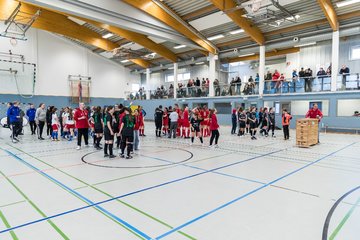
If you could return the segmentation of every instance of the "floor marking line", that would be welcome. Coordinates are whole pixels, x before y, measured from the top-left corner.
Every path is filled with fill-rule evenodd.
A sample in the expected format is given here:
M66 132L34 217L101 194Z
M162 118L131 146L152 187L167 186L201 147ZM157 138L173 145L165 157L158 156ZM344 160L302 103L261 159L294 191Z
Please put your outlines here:
M337 235L345 224L352 214L357 206L359 205L360 201L360 196L354 206L353 205L344 217L340 222L339 225L338 225L330 236L329 240L334 240Z
M14 205L26 202L25 200L21 200L23 201L19 201L7 204L0 206L0 208L3 208Z
M66 190L70 192L90 205L88 205L88 206L92 205L99 210L120 223L130 230L143 238L147 239L151 239L151 237L150 237L143 232L138 229L127 222L108 211L102 207L94 204L94 202L93 202L82 195L62 183L61 182L42 171L31 164L22 159L11 152L3 149L3 151L7 152L10 156L12 156L24 164L33 169L50 180L54 182ZM20 227L13 227L11 228L0 231L0 233L3 233ZM45 219L50 219L50 217L46 217Z
M258 156L253 157L248 159L237 162L224 166L212 169L213 170L209 170L206 172L202 172L173 180L149 187L141 189L125 194L112 198L91 204L64 212L53 215L46 218L40 219L19 225L12 228L1 231L0 232L0 233L9 231L13 229L19 228L30 225L47 220L48 219L55 218L60 216L65 215L82 210L92 207L100 205L106 203L114 201L118 199L137 194L146 191L151 190L157 188L188 179L214 171L231 166L239 164L257 159L265 156L271 154L279 152L284 150L279 150L274 152L268 153ZM15 154L14 157L18 157ZM170 232L174 232L176 231L172 231ZM178 231L177 229L176 232Z
M11 227L9 223L1 210L0 211L0 218L6 227L9 228ZM13 240L19 240L19 239L15 233L14 231L10 231L10 234Z
M306 168L321 161L322 160L355 144L357 143L355 142L354 142L334 152L324 156L315 161L312 162L306 165L280 177L268 183L253 190L234 199L224 204L193 219L183 224L182 224L175 228L155 238L156 239L158 240L163 238L169 235L174 232L179 230L203 218L228 206L259 191L277 182Z
M360 186L357 187L347 192L337 200L333 206L331 208L328 214L327 215L324 225L323 230L322 236L322 240L328 240L328 232L331 219L334 212L338 206L347 196L360 189ZM356 204L355 205L356 207Z
M215 172L210 172L216 174L225 176L238 179L247 181L260 184L266 184L266 183L255 180L245 178L228 174L214 171ZM203 171L207 171L208 170L198 167L187 164L178 164L180 165L195 169ZM147 155L141 155L141 156L152 159L165 162L172 162L167 160L155 157L145 156Z
M114 196L96 187L91 185L80 179L50 164L45 162L37 157L32 155L25 152L23 153L50 167L52 168L50 169L56 170L76 180L81 183L86 185L86 187L89 187L111 198L115 197ZM140 213L161 224L170 228L174 228L172 226L157 218L129 204L119 199L116 201ZM181 231L178 232L189 239L195 240L195 238ZM23 150L19 149L17 150L21 151Z
M7 177L6 177L4 173L0 170L0 174L3 176L5 176L5 178L16 190L35 210L35 211L43 217L45 218L47 217L45 213L26 195L16 184ZM66 240L70 240L70 238L50 219L46 221L54 228L54 230L57 232ZM8 228L9 230L9 227ZM10 228L11 230L11 227Z

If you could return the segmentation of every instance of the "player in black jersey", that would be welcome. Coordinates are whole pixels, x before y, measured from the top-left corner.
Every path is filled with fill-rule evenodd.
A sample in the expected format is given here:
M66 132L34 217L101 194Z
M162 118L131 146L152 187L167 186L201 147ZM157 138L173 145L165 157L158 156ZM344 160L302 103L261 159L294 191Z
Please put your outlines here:
M156 131L155 129L156 133L156 137L161 137L162 124L163 118L164 113L162 109L162 108L161 104L158 108L156 108L154 116Z
M250 111L248 119L250 123L250 130L251 138L252 140L256 140L257 139L256 136L257 123L256 112L256 107L252 107L251 112Z
M104 157L114 158L117 156L113 155L113 148L114 134L115 134L113 129L114 119L113 112L114 114L114 107L112 106L108 106L107 109L106 114L103 121L104 121L104 135L105 139L104 152ZM108 151L109 149L109 153L108 155Z
M131 109L127 108L124 108L125 115L122 120L122 123L120 128L120 132L122 136L121 139L121 152L120 157L124 158L125 157L124 152L125 152L125 148L127 148L127 154L126 159L130 159L133 157L129 154L133 151L134 131L134 128L136 121L135 117L131 115Z
M263 110L262 119L260 127L260 133L261 135L265 135L267 138L268 136L269 118L269 113L267 108L265 107Z
M95 141L95 148L98 150L103 149L100 147L100 143L103 136L104 127L103 116L101 112L101 107L99 106L97 107L96 107L91 120L93 121L94 127L95 137L94 135Z
M269 124L268 133L271 129L272 133L272 137L275 137L274 133L275 129L275 115L274 108L270 108L269 111Z
M246 124L248 120L247 121L247 116L246 111L241 108L239 108L238 113L238 121L239 129L238 136L243 137L245 133Z
M198 117L198 114L194 113L192 113L192 116L190 120L191 140L191 146L194 142L194 140L195 136L199 137L201 144L203 144L203 140L200 127L200 123L204 120Z
M246 112L247 119L246 124L246 133L248 134L250 131L250 122L249 118L250 116L251 108L249 108Z

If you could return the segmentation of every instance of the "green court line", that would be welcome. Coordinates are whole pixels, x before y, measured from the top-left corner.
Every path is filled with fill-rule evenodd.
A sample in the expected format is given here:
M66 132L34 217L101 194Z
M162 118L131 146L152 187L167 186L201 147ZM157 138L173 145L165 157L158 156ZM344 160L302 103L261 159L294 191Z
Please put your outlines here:
M20 190L20 188L16 185L1 171L0 170L0 174L16 189L18 193L24 197L29 203L41 216L45 218L47 217L44 212L42 212L36 204L30 200L26 194ZM56 224L54 224L50 219L46 221L64 238L62 239L70 240L70 238L66 236L66 234L62 231L59 228ZM7 226L8 228L10 227L8 226Z
M1 210L0 213L0 217L4 224L7 228L11 228L11 227L7 220ZM16 235L14 231L10 231L10 235L11 235L13 240L19 240L19 239Z
M82 180L48 163L44 162L44 161L13 146L9 144L8 145L20 151L33 158L50 167L55 169L64 174L80 182L88 187L90 187L95 190L111 198L115 198L112 195L94 186L89 184ZM172 226L157 218L127 203L119 199L115 200L124 205L153 220L171 229L173 228ZM178 233L192 240L196 240L197 239L181 231L178 231ZM150 172L157 171L155 170L154 170ZM141 238L143 237L139 236L137 236Z
M132 231L119 222L107 215L105 213L94 207L92 208L94 209L103 215L111 220L125 229L136 236L141 239L145 239L143 237ZM20 149L13 146L7 143L7 145L8 145L18 150L35 159L55 169L56 169L65 174L68 175L68 174L64 172L37 158L25 152ZM66 191L80 200L85 203L88 204L88 203L73 193L64 188L53 180L50 180L54 183L59 186ZM7 176L6 176L3 174L4 177L8 179ZM71 239L67 238L65 239L69 239L69 240ZM46 217L45 214L44 217ZM47 220L50 221L52 220Z
M7 204L0 206L0 208L3 208L9 206L16 205L17 204L27 202L24 200L20 201L19 201Z
M343 218L339 224L335 229L331 235L329 239L330 240L334 240L337 235L345 224L352 214L354 212L355 208L359 206L360 202L360 198L359 197L356 203L355 203L347 213L344 218Z

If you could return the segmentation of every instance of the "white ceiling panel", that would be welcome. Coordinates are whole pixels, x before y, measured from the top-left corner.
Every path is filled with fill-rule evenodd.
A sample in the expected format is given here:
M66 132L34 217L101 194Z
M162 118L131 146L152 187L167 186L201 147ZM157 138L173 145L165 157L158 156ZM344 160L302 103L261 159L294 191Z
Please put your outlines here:
M193 27L199 31L210 28L227 23L232 21L227 15L222 12L217 12L212 14L211 14L201 18L197 19L193 21L189 22Z

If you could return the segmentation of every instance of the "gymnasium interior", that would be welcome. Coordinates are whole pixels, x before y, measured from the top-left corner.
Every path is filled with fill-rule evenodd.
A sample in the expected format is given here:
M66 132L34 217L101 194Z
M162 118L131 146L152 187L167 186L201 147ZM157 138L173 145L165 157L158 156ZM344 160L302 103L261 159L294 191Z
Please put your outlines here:
M360 233L360 0L0 0L0 240L131 240L136 239L161 240L359 240Z

